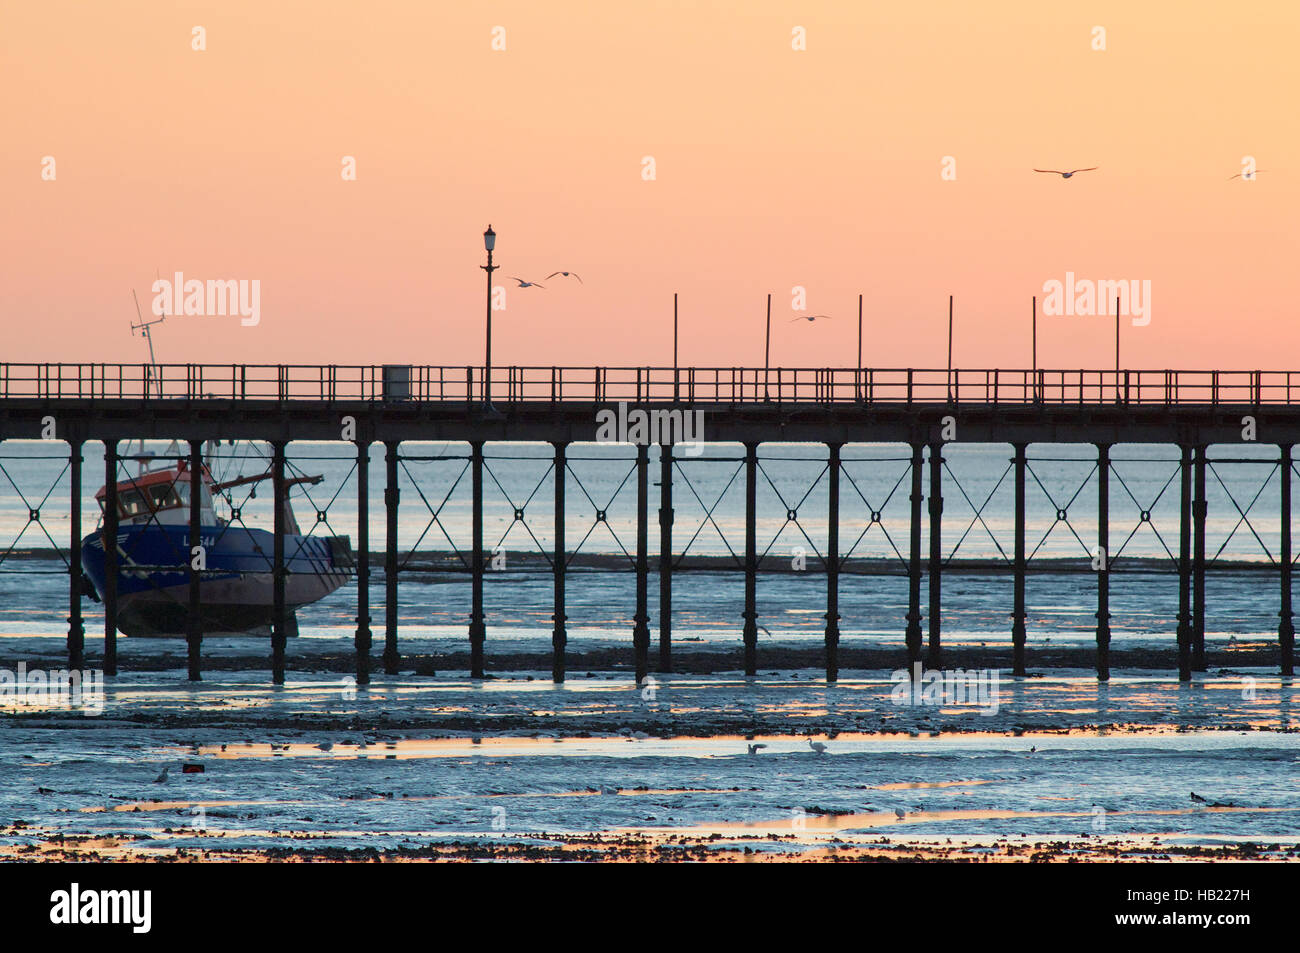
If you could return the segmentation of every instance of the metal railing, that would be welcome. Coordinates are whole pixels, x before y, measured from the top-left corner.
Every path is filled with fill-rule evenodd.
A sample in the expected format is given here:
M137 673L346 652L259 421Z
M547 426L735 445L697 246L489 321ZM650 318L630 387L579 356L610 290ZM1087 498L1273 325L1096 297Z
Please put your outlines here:
M581 402L838 404L855 403L1001 404L1288 405L1300 400L1300 371L957 369L682 367L603 367L507 366L492 368L491 393L492 404ZM384 365L267 365L0 363L0 399L176 400L357 401L483 402L485 396L483 367L404 365L386 389Z

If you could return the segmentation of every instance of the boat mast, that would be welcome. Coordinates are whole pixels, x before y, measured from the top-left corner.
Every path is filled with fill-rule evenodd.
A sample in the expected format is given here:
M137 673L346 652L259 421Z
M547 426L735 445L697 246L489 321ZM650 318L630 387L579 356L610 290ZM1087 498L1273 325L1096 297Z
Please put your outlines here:
M132 287L132 293L139 322L131 325L132 337L138 330L146 341L148 346L150 359L149 370L150 377L157 385L157 396L162 397L162 387L158 372L151 330L152 326L163 323L167 315L165 311L155 320L149 321L144 321L140 308L136 291ZM138 441L138 475L144 473L144 441L142 437ZM146 396L148 396L149 382L146 381Z

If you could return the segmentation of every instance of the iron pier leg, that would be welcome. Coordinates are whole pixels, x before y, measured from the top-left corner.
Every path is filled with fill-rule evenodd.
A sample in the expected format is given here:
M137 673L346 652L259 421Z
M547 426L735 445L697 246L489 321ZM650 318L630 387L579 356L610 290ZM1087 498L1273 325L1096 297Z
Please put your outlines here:
M1181 447L1180 471L1181 479L1180 510L1179 591L1179 604L1177 633L1179 681L1191 681L1191 638L1192 632L1190 606L1191 563L1192 460L1192 449L1188 444Z
M930 524L929 591L929 641L928 668L942 669L941 636L941 598L942 542L941 528L943 507L942 490L942 443L932 443L930 449L930 493L929 508Z
M1280 526L1281 531L1280 574L1280 608L1279 637L1281 676L1294 676L1293 653L1295 632L1292 611L1292 549L1291 524L1292 508L1291 504L1292 448L1291 444L1284 444L1280 446L1281 456L1280 485L1281 489Z
M369 684L370 674L371 624L369 587L370 574L369 511L368 503L369 483L369 440L357 441L358 542L357 553L357 627L355 637L356 661L356 681L359 686Z
M105 492L103 538L105 553L105 590L103 595L105 643L104 656L104 670L106 676L115 676L117 672L117 623L118 557L117 539L119 526L117 485L117 473L118 461L116 440L105 440Z
M1110 639L1109 586L1110 555L1109 550L1109 487L1110 469L1109 444L1098 444L1098 606L1096 614L1097 676L1099 681L1106 682L1110 677L1109 654Z
M553 568L554 580L553 643L553 683L562 683L565 679L565 652L567 643L566 616L566 580L567 558L565 535L566 521L565 493L567 478L566 443L557 442L553 445L555 450L554 463L555 482L554 493L554 545Z
M1025 599L1026 577L1026 503L1025 499L1026 455L1026 444L1016 444L1014 463L1015 489L1014 494L1015 515L1013 619L1012 630L1013 652L1013 675L1025 676L1026 632L1026 612Z
M672 489L673 475L673 449L671 444L660 444L660 467L661 471L659 520L660 526L659 587L660 637L658 671L662 673L671 673L672 571L673 547L672 540L672 531L674 520Z
M188 677L190 681L201 681L200 655L202 636L201 572L196 564L202 549L200 504L203 481L202 440L191 440L187 475L189 482L189 561L187 631L187 657Z
M386 524L385 572L385 646L383 658L385 675L397 675L400 662L400 655L398 649L397 622L398 566L397 553L399 490L398 485L398 461L399 441L390 441L385 444L386 483L385 492Z
M636 610L634 620L634 643L636 682L640 685L648 673L648 650L650 641L648 607L648 444L639 444L637 450L637 510L636 575Z
M274 441L272 462L273 503L274 507L272 580L273 585L272 660L272 683L280 685L285 683L286 614L285 609L285 546L287 490L285 479L285 441Z
M483 607L484 554L483 549L483 442L472 442L471 449L472 494L472 601L469 631L471 647L471 678L480 679L484 678L483 661L483 651L486 634Z
M756 676L757 660L757 627L756 596L757 553L756 532L757 443L746 443L746 540L745 571L745 601L743 635L745 672L747 676Z
M81 540L82 445L81 439L69 439L70 467L70 509L69 596L69 608L67 644L70 670L79 671L84 667L84 630L81 609L81 581L82 577Z
M910 511L909 602L905 639L909 674L914 673L921 660L921 642L922 638L920 601L921 579L921 555L923 484L923 449L921 443L914 443L912 447Z
M1192 631L1193 670L1203 672L1207 670L1205 654L1205 622L1206 600L1205 586L1206 572L1206 522L1208 507L1206 496L1206 465L1207 447L1203 445L1196 448L1194 476L1193 529L1193 582Z
M827 603L825 635L826 676L827 682L834 682L838 680L839 660L838 592L840 563L839 556L839 499L841 459L841 444L830 444L828 464L828 498L827 589Z

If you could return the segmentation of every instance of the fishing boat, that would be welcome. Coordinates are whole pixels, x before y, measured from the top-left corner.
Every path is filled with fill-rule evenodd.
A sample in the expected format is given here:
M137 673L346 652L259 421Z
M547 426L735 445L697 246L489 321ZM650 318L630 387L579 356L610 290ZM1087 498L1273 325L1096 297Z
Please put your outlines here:
M203 567L200 571L200 629L206 634L229 633L263 634L273 621L274 532L245 525L242 518L220 518L214 508L214 493L271 479L270 471L221 483L215 482L206 465L196 474L182 457L169 466L142 470L138 476L115 483L118 529L115 541L107 539L102 526L83 540L81 548L84 571L101 600L106 586L106 545L116 546L118 629L129 636L186 636L189 619L189 587L192 558L189 522L191 494L198 493ZM294 610L329 595L351 577L353 558L349 537L302 535L286 492L284 504L285 602L288 634L296 633ZM286 488L297 484L320 482L320 476L285 479ZM107 485L95 493L102 512L108 499Z

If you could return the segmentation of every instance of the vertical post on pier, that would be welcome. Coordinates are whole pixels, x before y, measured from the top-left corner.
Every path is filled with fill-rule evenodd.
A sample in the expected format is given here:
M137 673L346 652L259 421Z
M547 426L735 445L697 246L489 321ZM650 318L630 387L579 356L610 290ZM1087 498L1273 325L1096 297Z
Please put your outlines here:
M483 442L471 442L472 509L472 600L469 633L471 648L471 678L480 679L484 678L483 663L484 643L486 634L483 605L484 558L483 545Z
M1191 681L1191 629L1190 608L1192 477L1191 446L1184 444L1181 448L1180 473L1181 480L1180 507L1179 593L1179 604L1177 634L1179 681Z
M928 620L929 638L928 666L935 669L942 668L941 649L941 598L942 542L941 528L943 504L942 495L942 443L936 441L930 445L930 489L929 512L930 545L929 568L929 616Z
M756 594L757 554L756 529L757 449L758 443L746 443L746 506L745 601L743 634L745 675L750 676L756 675L757 661L757 625Z
M1025 599L1027 562L1026 557L1026 444L1014 444L1014 508L1014 582L1012 626L1013 658L1013 675L1025 676L1026 632L1026 610Z
M386 484L385 489L386 524L385 555L385 646L383 658L385 675L397 675L400 662L397 637L397 620L398 566L397 553L399 490L398 485L398 441L387 441L385 445Z
M1109 681L1109 649L1111 636L1109 618L1109 575L1110 565L1109 542L1109 481L1111 469L1108 444L1098 444L1098 546L1095 565L1098 576L1098 605L1096 614L1097 672L1098 681Z
M103 595L105 646L103 663L105 676L115 676L117 672L117 625L118 553L117 540L119 525L117 483L118 454L116 440L105 440L105 487L103 540L105 556L104 573L105 578Z
M69 438L70 484L70 521L69 582L69 607L67 645L70 670L82 670L84 661L84 629L81 611L81 582L82 578L81 541L82 445L81 439Z
M368 685L370 677L371 622L369 585L370 580L369 501L369 440L358 440L357 445L357 515L358 519L357 546L357 626L355 636L356 666L356 684Z
M272 676L274 684L283 684L285 680L286 615L285 610L285 547L287 488L285 480L285 441L272 441L272 476L274 514L273 521L273 553L272 572L273 594L272 649Z
M909 603L905 637L909 674L915 673L915 666L921 661L921 643L922 637L920 603L921 575L921 530L923 491L923 448L920 442L912 444L910 511Z
M671 673L672 569L673 552L672 533L674 517L672 489L673 477L673 444L665 443L660 445L660 501L659 520L660 530L659 575L659 593L660 635L658 672Z
M648 649L650 640L648 606L648 442L637 445L636 469L637 479L636 595L636 606L633 637L635 661L636 684L640 685L648 673Z
M826 678L828 682L835 682L838 678L839 619L838 604L838 591L840 562L839 553L839 500L841 457L841 444L830 444L828 464L828 536L826 562L827 572L827 604L825 634Z
M1201 444L1195 450L1193 511L1192 620L1192 666L1195 671L1205 672L1207 668L1205 653L1205 622L1206 600L1205 588L1206 568L1206 522L1208 506L1206 498L1206 457L1208 448Z
M1280 465L1281 495L1280 518L1281 539L1280 544L1280 604L1279 641L1281 668L1281 676L1294 676L1293 655L1295 632L1292 611L1292 538L1291 534L1292 498L1292 445L1282 443Z
M566 613L566 580L567 558L565 534L566 524L566 512L565 493L567 477L566 443L556 442L554 446L554 538L553 571L554 596L553 603L553 659L552 663L553 683L562 683L565 679L565 653L567 644Z
M202 634L201 574L200 566L206 564L206 558L199 555L203 552L201 536L201 492L203 481L202 441L190 440L188 465L189 497L188 607L186 632L188 677L190 681L201 681L200 656Z

